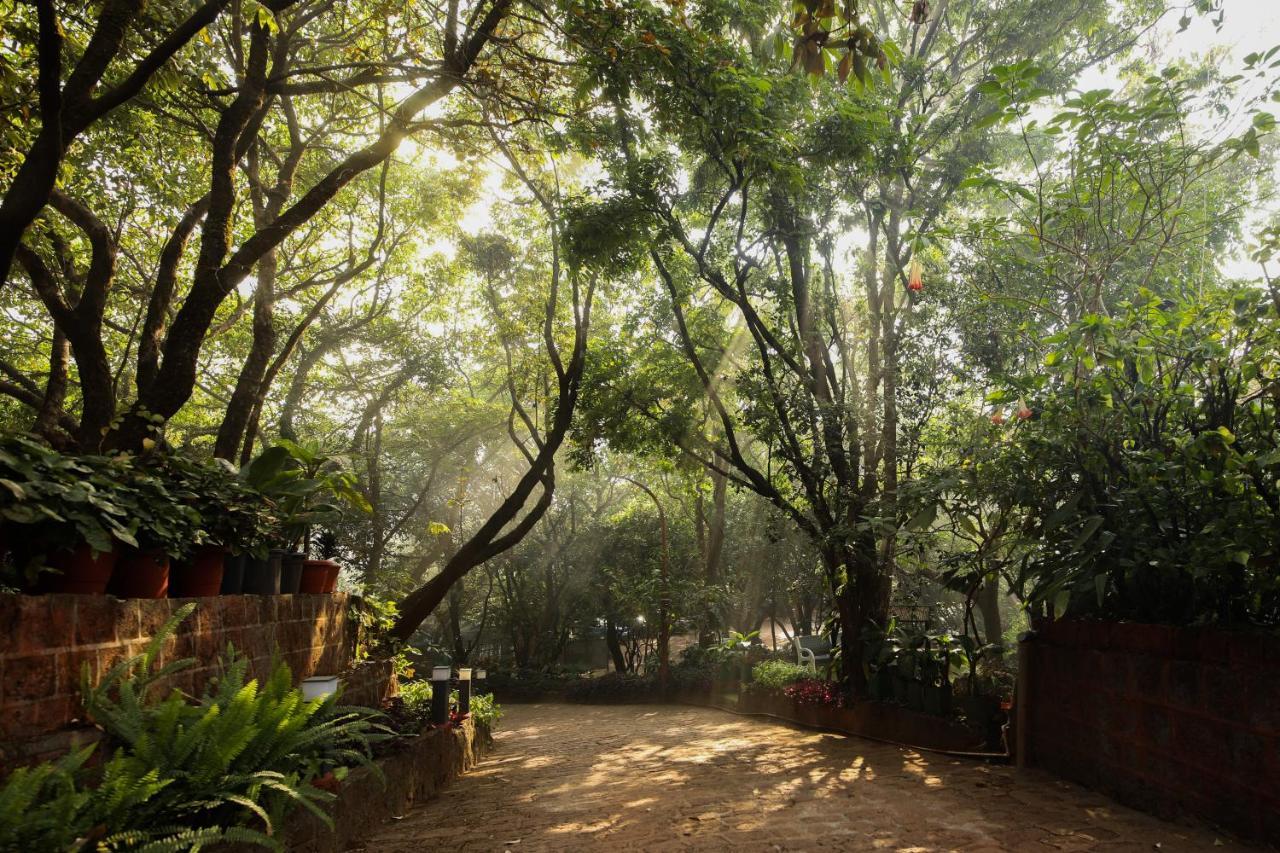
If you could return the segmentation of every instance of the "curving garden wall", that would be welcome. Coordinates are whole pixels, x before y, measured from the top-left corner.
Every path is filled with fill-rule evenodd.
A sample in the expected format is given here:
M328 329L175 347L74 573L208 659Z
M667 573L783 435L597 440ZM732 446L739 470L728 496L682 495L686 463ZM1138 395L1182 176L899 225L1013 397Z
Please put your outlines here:
M1025 741L1029 762L1105 792L1130 805L1170 818L1193 814L1246 836L1280 841L1280 636L1126 623L1062 621L1039 625L1027 648L1029 671Z
M87 666L95 679L119 661L140 651L177 608L194 601L197 606L162 652L162 662L192 656L197 665L175 675L168 683L191 693L216 673L217 658L230 644L249 659L255 676L267 675L276 656L290 665L296 678L343 673L347 702L377 706L395 687L389 662L353 665L359 620L350 613L359 601L344 594L325 595L225 596L194 599L123 600L108 596L52 595L38 596L0 595L0 770L15 764L47 759L63 753L74 741L96 736L93 730L77 722L78 694L82 667Z

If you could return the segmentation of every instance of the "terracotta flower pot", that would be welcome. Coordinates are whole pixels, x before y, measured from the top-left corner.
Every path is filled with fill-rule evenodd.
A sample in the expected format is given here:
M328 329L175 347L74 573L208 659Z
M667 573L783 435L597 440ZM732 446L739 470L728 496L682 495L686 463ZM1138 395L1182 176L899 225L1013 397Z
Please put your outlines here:
M341 567L337 562L333 562L328 574L324 591L325 593L330 594L334 593L336 589L336 584L340 575Z
M167 597L170 571L169 556L161 549L131 550L121 556L118 567L112 578L109 591L122 598L132 598L155 599Z
M46 560L49 566L59 571L42 574L37 585L37 591L45 593L65 593L95 595L105 594L117 563L117 550L95 553L87 543L82 543L72 550L64 550L49 554Z
M226 554L226 549L220 546L207 545L201 547L188 559L174 564L171 568L169 597L205 597L218 595L222 584Z
M338 564L332 560L313 559L304 561L299 592L310 594L321 594L332 591L332 584L336 579Z
M332 771L328 771L323 775L312 780L311 784L313 787L336 794L340 789L341 785L341 781Z

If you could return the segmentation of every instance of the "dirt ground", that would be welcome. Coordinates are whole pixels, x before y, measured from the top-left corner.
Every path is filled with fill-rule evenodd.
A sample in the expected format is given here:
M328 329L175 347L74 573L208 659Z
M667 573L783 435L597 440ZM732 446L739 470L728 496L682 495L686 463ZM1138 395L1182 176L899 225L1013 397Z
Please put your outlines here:
M437 799L418 806L369 839L364 849L381 853L436 850L723 850L736 852L785 850L990 851L1196 851L1245 848L1205 828L1168 823L1041 772L963 761L859 739L812 732L765 720L687 706L591 706L543 704L507 706L491 755Z

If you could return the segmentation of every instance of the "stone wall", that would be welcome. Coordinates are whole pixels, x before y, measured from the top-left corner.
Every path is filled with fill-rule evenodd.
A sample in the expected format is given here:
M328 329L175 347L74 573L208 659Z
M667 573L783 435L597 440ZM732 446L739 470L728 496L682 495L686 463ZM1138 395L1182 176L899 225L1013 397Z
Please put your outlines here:
M378 760L380 775L358 767L340 784L335 801L326 808L333 820L332 829L306 810L296 809L285 822L284 833L290 853L337 853L358 847L385 822L401 817L411 806L435 798L455 778L473 767L491 745L491 732L468 718L460 725L426 730L418 737L410 739L391 754ZM232 853L252 853L261 847L236 847ZM430 841L421 840L422 850L434 849Z
M1280 637L1262 634L1123 623L1060 621L1041 625L1030 643L1026 742L1029 762L1110 794L1130 805L1171 818L1192 814L1246 836L1280 841Z
M75 740L94 736L93 731L78 723L78 695L82 668L95 680L116 663L141 651L159 628L184 604L195 601L197 608L179 628L162 653L162 662L192 656L197 664L173 676L171 685L195 693L217 669L217 658L230 644L250 660L254 675L265 677L277 657L287 663L298 680L313 675L345 674L347 700L376 706L395 686L387 663L353 665L358 626L350 616L353 600L345 594L326 595L226 596L195 599L123 600L108 596L49 595L45 596L0 595L0 767L57 756Z

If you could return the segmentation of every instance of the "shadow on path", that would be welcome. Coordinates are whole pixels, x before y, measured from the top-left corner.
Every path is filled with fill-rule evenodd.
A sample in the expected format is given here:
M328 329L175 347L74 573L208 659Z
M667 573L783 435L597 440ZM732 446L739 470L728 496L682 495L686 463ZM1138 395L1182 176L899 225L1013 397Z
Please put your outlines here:
M1202 828L1170 824L1119 805L1102 796L1044 774L960 761L855 738L816 733L709 709L680 706L592 706L547 704L507 706L492 754L433 801L420 805L367 841L367 851L484 850L756 850L1023 851L1196 851L1243 848Z

